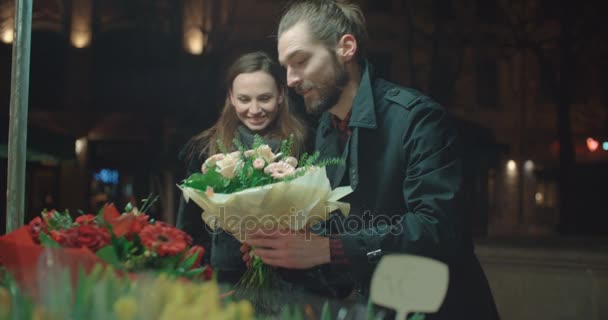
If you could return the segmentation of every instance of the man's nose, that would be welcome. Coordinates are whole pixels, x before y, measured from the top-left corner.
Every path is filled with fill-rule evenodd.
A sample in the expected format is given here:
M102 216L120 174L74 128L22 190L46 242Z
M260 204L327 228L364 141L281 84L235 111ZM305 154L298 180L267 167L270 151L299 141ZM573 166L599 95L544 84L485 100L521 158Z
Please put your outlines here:
M297 86L301 81L301 77L295 72L294 72L293 68L287 67L287 85L292 88Z

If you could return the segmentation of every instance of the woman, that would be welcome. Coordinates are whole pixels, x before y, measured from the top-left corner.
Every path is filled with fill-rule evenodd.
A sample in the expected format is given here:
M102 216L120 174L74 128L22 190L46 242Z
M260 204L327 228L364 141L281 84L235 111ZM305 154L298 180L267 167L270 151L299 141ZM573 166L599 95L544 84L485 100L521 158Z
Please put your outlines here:
M255 134L259 135L274 151L278 151L281 140L288 139L292 133L294 137L293 155L297 156L305 151L307 131L303 122L296 117L290 107L284 75L284 70L264 52L253 52L242 56L235 61L228 70L226 79L227 95L220 117L214 126L193 137L179 156L188 162L188 175L200 171L201 166L207 156L219 153L217 142L219 139L229 151L234 151L233 139L238 138L247 147L251 147ZM211 266L216 270L219 282L236 283L243 273L246 267L241 258L239 242L226 232L212 232L202 221L200 208L192 202L186 203L182 197L177 218L177 226L191 235L196 243L206 248L206 259L210 259Z

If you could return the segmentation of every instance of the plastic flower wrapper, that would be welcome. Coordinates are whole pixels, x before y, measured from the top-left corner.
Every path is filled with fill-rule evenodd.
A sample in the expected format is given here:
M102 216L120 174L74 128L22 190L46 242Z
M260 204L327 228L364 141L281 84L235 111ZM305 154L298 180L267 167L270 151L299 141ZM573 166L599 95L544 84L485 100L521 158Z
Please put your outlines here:
M276 154L256 135L252 148L248 150L237 140L234 141L238 151L228 153L225 147L218 143L222 153L210 156L203 165L200 173L193 174L179 186L187 202L191 200L203 209L202 218L213 231L219 228L231 234L241 242L245 241L246 232L259 228L272 229L278 228L296 231L321 221L327 220L332 211L339 210L346 216L350 209L350 204L337 201L353 191L349 186L332 189L325 170L325 165L340 165L344 162L340 159L329 159L318 162L319 152L309 156L305 154L299 160L289 156L294 137L282 142L280 153ZM278 291L278 277L269 266L264 265L260 259L254 256L250 267L237 285L237 291L244 289L254 295L249 297L260 311L277 312L275 299L269 296L264 297L265 292Z

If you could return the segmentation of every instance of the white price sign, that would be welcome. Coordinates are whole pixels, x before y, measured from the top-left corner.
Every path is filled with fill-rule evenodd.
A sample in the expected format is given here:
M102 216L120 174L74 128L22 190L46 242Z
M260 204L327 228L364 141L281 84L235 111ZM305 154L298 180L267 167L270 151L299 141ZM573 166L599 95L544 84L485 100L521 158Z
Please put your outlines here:
M447 265L441 262L428 258L410 255L395 254L384 256L378 265L372 279L370 296L373 303L396 310L397 314L396 320L404 320L408 314L413 312L432 313L439 310L447 292L449 279L449 271Z

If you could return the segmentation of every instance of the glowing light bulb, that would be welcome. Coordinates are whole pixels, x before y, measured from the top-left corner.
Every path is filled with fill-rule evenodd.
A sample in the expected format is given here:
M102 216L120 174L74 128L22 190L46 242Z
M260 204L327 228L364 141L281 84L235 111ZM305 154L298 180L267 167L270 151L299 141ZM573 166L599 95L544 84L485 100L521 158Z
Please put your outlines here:
M535 194L535 198L536 204L540 205L541 204L544 202L544 195L541 193L539 192Z
M91 33L86 31L73 31L71 35L71 42L73 46L79 49L81 49L87 47L91 42Z
M599 147L599 142L591 137L589 137L588 139L587 137L586 143L587 147L590 152L595 152Z
M515 172L517 169L517 165L515 161L513 160L509 160L507 163L507 170L510 172Z
M198 28L190 28L185 36L185 49L190 53L194 55L199 55L203 53L205 46L205 36L203 32Z
M0 40L5 43L7 44L11 44L13 42L14 38L13 30L12 28L8 28L4 30L3 30L0 36Z

